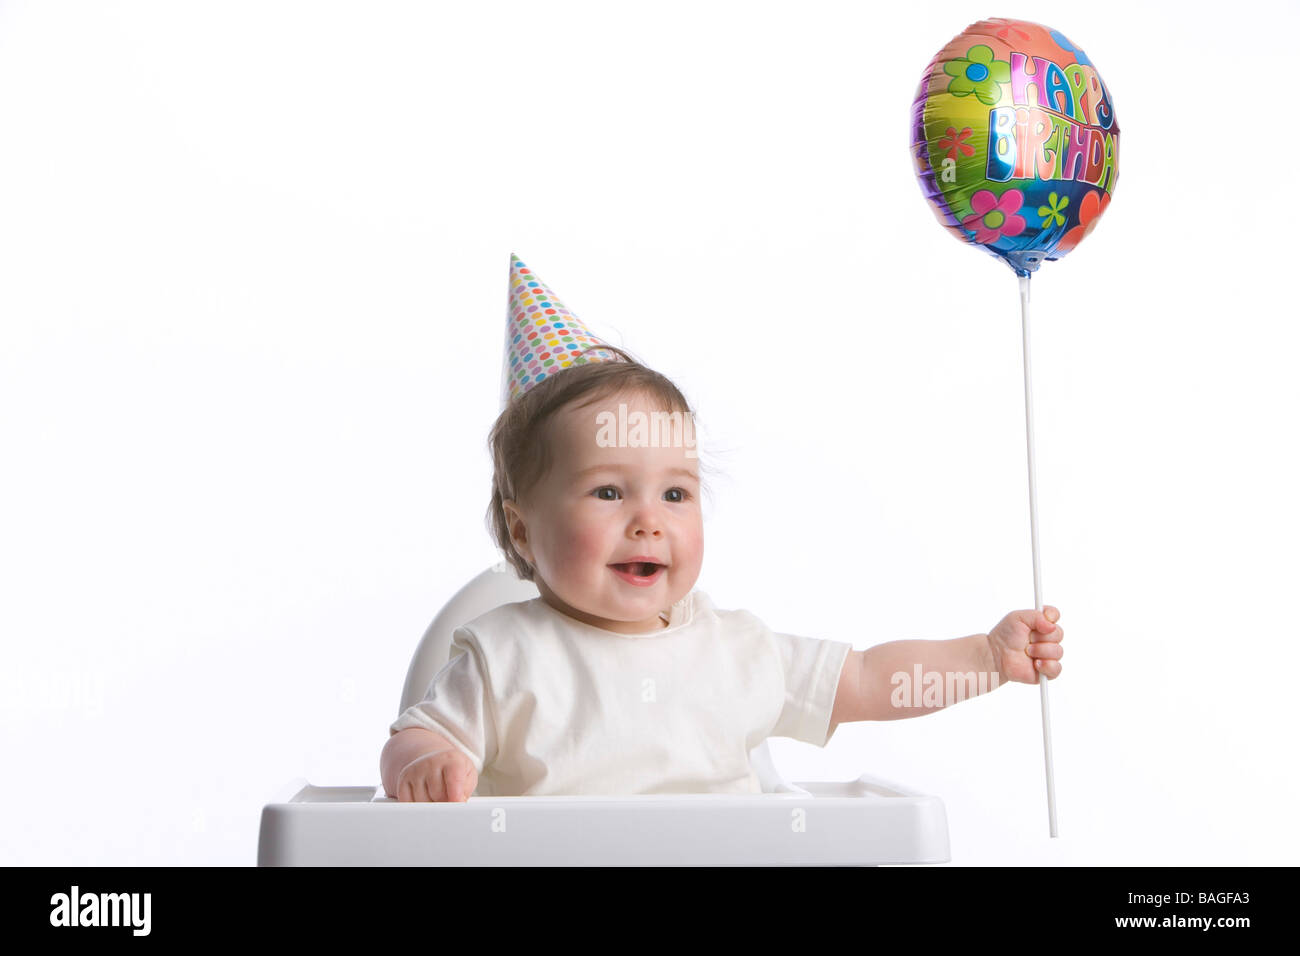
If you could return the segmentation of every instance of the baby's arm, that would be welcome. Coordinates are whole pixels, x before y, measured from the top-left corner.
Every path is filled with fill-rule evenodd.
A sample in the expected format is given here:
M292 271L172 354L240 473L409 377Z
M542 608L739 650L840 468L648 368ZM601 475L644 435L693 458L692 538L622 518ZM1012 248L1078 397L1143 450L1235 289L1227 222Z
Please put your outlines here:
M406 708L389 728L390 735L383 748L380 759L381 779L387 795L402 801L443 801L464 802L477 787L479 774L495 758L496 740L491 715L492 705L474 634L462 626L453 633L450 661L434 675L424 699Z
M832 728L843 721L890 720L920 716L994 689L1006 681L1035 682L1040 671L1050 678L1060 675L1062 629L1054 624L1060 612L1050 605L1042 611L1020 611L1009 614L989 633L942 641L912 640L890 642L849 654L840 677L830 723Z
M381 778L386 794L404 801L440 801L464 802L477 785L477 774L471 761L450 741L443 736L423 728L409 727L391 736L381 754Z

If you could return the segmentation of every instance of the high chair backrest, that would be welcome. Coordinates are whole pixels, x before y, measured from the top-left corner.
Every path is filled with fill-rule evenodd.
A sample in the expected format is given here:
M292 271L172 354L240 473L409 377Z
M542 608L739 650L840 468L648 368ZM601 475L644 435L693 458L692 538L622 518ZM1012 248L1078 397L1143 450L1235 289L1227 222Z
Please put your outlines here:
M479 574L457 592L430 624L418 646L409 666L398 713L423 699L433 678L449 659L452 637L457 627L484 613L504 604L536 598L540 593L534 583L519 579L512 566L503 560ZM776 770L765 741L750 751L750 760L765 792L787 792L800 790L785 781Z
M501 605L538 598L540 593L534 583L520 580L511 565L504 560L479 574L458 591L437 615L427 629L412 659L403 690L399 713L423 699L434 676L449 660L452 637L457 627Z

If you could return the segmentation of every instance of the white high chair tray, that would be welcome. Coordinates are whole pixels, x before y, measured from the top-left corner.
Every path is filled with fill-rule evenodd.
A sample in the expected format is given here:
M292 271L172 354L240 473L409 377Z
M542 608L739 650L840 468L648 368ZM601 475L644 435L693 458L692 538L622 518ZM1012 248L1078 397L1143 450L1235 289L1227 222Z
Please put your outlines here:
M794 784L807 792L617 796L471 797L464 803L403 803L386 796L381 787L316 787L304 780L295 781L278 800L263 808L258 853L258 866L396 866L771 865L865 865L940 863L950 861L946 815L941 801L864 775L855 781Z

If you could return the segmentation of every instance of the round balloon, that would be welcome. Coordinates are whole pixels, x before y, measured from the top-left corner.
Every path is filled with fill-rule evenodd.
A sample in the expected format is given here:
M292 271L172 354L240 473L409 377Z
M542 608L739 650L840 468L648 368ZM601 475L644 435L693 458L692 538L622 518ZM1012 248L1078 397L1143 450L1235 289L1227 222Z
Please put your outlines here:
M994 18L971 25L934 56L922 79L913 105L912 148L920 186L940 222L959 239L977 245L1008 263L1020 275L1030 275L1043 260L1059 260L1091 232L1108 205L1119 174L1119 128L1109 91L1088 56L1061 33L1033 22Z

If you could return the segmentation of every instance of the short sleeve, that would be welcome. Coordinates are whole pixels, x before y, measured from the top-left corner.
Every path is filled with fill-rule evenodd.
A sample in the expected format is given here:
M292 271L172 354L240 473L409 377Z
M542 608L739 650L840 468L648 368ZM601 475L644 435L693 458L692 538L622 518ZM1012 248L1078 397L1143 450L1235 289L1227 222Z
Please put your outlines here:
M821 746L829 742L831 717L840 676L852 645L844 642L773 633L780 655L784 676L784 705L776 723L769 735L788 737Z
M490 692L480 654L471 633L463 628L458 628L453 637L450 661L433 677L424 699L406 709L390 726L390 736L404 729L419 727L443 735L470 758L477 773L481 774L485 765L495 758L497 747Z

